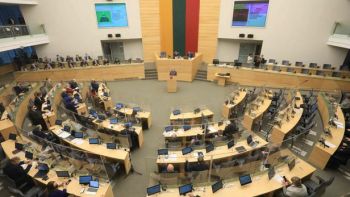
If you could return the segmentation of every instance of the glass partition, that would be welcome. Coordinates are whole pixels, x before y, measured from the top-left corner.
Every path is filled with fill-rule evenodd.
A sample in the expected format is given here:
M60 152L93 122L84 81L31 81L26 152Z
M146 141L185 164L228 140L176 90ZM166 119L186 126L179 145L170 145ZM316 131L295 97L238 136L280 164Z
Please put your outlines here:
M23 36L30 35L40 34L44 34L45 32L44 25L29 26L27 25L11 25L7 26L0 26L0 38L6 38Z

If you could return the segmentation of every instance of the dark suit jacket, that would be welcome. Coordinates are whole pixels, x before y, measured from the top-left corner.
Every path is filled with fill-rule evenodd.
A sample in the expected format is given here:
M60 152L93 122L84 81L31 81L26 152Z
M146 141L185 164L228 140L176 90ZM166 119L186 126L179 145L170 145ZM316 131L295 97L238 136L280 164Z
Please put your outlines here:
M4 168L4 174L5 174L10 178L15 181L16 185L19 186L25 182L26 182L27 177L28 179L27 172L30 170L31 166L32 165L28 165L28 167L24 170L20 165L24 163L22 162L21 161L19 165L15 165L10 162L8 162Z
M63 191L59 190L56 190L50 193L48 197L68 197L68 194L65 188Z

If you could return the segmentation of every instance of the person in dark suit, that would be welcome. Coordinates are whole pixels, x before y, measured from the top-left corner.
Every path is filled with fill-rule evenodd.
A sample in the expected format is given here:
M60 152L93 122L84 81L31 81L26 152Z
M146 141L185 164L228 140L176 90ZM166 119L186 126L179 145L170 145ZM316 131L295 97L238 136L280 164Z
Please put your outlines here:
M42 97L42 94L40 92L36 92L35 95L34 101L34 105L36 106L38 110L41 110L42 108L42 104L43 106L44 101Z
M66 185L65 183L61 183L59 184L54 181L50 181L47 186L48 196L49 197L68 197L68 194L66 188L65 189ZM61 186L62 186L65 188L62 190L60 190L57 188Z
M198 158L197 162L192 164L190 163L186 160L185 167L186 171L188 172L197 171L204 171L209 169L209 168L208 164L205 163L203 157L198 157Z
M34 126L35 125L41 125L42 129L44 130L48 130L45 120L43 118L41 111L37 109L37 108L34 104L28 112L28 117Z
M99 83L94 80L92 80L91 83L91 88L92 94L96 94L98 91L99 87Z
M75 79L73 79L73 80L69 82L70 87L71 89L75 89L79 88L79 86Z
M233 138L233 134L237 133L239 130L235 122L233 121L231 121L230 124L228 124L225 128L223 132L223 135L229 139L232 139Z
M7 176L14 181L17 187L19 186L26 185L20 189L23 192L29 191L28 190L35 186L35 184L31 178L27 174L31 168L32 167L31 162L27 161L20 161L20 158L18 157L12 157L6 165L3 170L5 175ZM25 170L20 166L24 164L28 164L28 165Z

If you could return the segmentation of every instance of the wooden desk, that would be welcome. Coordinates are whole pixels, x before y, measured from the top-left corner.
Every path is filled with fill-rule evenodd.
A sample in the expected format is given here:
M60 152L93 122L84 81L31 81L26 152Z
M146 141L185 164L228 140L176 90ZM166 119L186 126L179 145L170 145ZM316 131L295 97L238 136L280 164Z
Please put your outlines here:
M8 119L4 119L0 121L0 132L2 136L5 140L8 140L9 138L9 134L11 133L16 134L16 129L12 121Z
M99 102L103 103L104 110L107 111L113 108L113 106L112 99L110 95L110 91L107 86L103 83L101 83L100 85L99 83L99 88L97 94L99 101ZM109 96L104 96L105 91L108 95Z
M77 109L78 114L80 115L84 115L88 114L88 112L87 107L85 103L79 103Z
M230 76L222 75L219 74L221 73L216 73L215 76L217 80L218 85L220 86L224 86L226 85L226 81L230 79Z
M100 145L94 144L89 144L89 143L88 139L82 139L82 143L80 144L76 144L69 140L60 138L58 135L61 131L62 127L57 125L50 127L51 131L63 141L68 144L79 149L93 154L102 156L107 158L116 160L121 161L123 162L126 174L130 173L131 166L129 154L129 152L124 150L125 149L115 149L117 150L107 149L107 148L105 144L98 144Z
M196 53L195 57L191 59L176 59L160 58L159 55L155 54L155 61L157 69L158 75L158 80L168 80L170 70L174 69L177 73L177 80L182 81L192 82L197 72L198 68L202 61L202 54L198 53Z
M129 118L132 117L134 117L140 120L141 120L142 124L142 129L149 129L151 127L152 123L152 121L151 112L141 111L142 112L137 112L135 116L135 114L133 114L133 109L128 107L124 107L120 109L114 108L114 111L118 114L120 114Z
M243 126L247 129L251 131L252 131L253 124L257 121L261 119L263 115L267 110L271 104L272 101L270 97L273 95L266 93L263 94L265 94L263 100L262 100L263 102L258 105L257 109L253 109L251 114L250 115L247 111L244 115L243 122ZM256 100L253 102L256 102L257 98ZM261 97L260 95L258 98Z
M174 77L170 78L167 80L167 92L169 93L173 93L177 92L177 79Z
M208 153L207 154L205 149L196 150L191 153L187 155L182 155L182 151L169 151L169 155L167 159L165 156L159 156L157 160L157 165L160 166L170 163L180 167L180 172L184 172L185 170L185 163L187 159L189 163L193 162L197 162L197 157L194 156L193 153L200 152L204 153L204 161L208 162L213 159L214 160L230 160L232 157L247 153L253 150L258 149L267 145L268 143L264 140L258 136L252 133L253 138L255 141L259 141L259 144L255 147L248 146L246 140L243 140L236 143L234 147L228 149L226 145L217 147L212 151ZM235 148L235 147L239 147L237 146L244 146L247 151L243 153L239 153Z
M240 197L248 197L265 195L266 196L272 196L275 191L282 189L283 185L278 181L273 179L271 180L268 179L268 174L269 173L265 172L252 177L252 183L244 186L241 186L238 180L232 181L224 184L224 188L220 190L215 193L212 192L211 186L206 186L197 188L192 194L194 195L198 195L202 197L212 197L216 196L225 197L233 197L231 196ZM284 164L276 168L276 175L285 176L289 180L295 176L299 177L304 180L309 179L316 170L315 168L306 162L301 159L297 158L296 160L296 164L292 171L289 171L288 165ZM180 197L179 193L178 188L169 188L166 190L156 195L159 197ZM292 153L288 150L284 151L287 152L292 155Z
M172 112L170 115L170 124L175 125L180 121L189 121L189 124L199 124L201 123L202 115L207 118L211 121L214 115L214 114L211 110L207 109L203 109L205 110L201 110L199 113L189 112L182 113L178 115L174 115ZM181 124L177 124L179 125L183 125L182 122Z
M182 143L182 145L187 145L187 139L197 136L198 134L204 137L204 129L201 128L201 126L197 126L195 127L190 127L192 128L184 132L183 128L179 129L175 131L165 132L164 130L163 135L165 139L173 139L175 138L180 139L181 139ZM213 124L208 127L209 130L208 134L214 134L218 132L218 130L224 130L226 126L226 125L225 121L220 127L218 124L218 123Z
M345 120L344 115L339 105L335 113L338 117L338 121L343 124L344 128L338 128L329 126L328 122L330 118L329 113L325 99L324 100L320 94L318 96L318 108L320 112L324 128L329 128L332 135L332 136L322 136L325 138L326 142L330 143L334 145L334 147L328 147L330 148L325 147L319 143L316 143L308 159L311 163L321 169L325 168L330 158L335 152L337 150L343 139L345 131Z
M230 99L230 102L227 104L224 103L223 105L222 116L227 119L229 119L232 117L230 116L233 110L242 104L242 102L245 98L247 94L248 93L244 90L240 90L239 92L238 90L238 95L235 95L234 100Z
M247 68L245 67L241 67L238 69L233 66L220 65L218 66L208 65L207 80L212 81L216 80L215 73L230 73L231 78L229 80L230 82L235 83L239 83L240 85L255 86L259 84L263 86L278 88L299 88L304 89L325 90L330 91L337 90L350 91L350 79L345 79L338 77L328 77L312 75L297 73L281 72L269 70Z
M40 178L34 178L34 176L37 172L38 170L33 165L28 173L29 177L30 176L37 182L41 184L46 185L49 183L47 182L53 181L58 182L58 183L67 181L67 179L57 177L57 176L54 169L51 169L47 175L48 175L49 179L45 181ZM15 157L13 156L18 156L22 161L26 160L24 152L22 151L14 155L13 152L15 149L15 141L9 140L2 142L1 145L4 151L7 158L9 159ZM84 193L82 194L81 195L80 191L83 187L86 188L86 187L79 184L79 177L70 177L71 181L67 186L66 188L68 193L75 196L77 196L87 197L92 196ZM99 188L95 196L104 197L109 196L113 196L112 186L108 183L101 183ZM58 189L62 189L64 188L60 188Z
M271 138L270 139L272 143L279 143L283 142L283 141L288 134L290 132L293 130L300 120L302 116L303 112L303 108L295 108L295 113L294 115L290 117L289 122L286 115L282 121L281 119L281 127L280 127L277 125L274 126L272 130ZM303 104L303 99L299 91L298 93L297 91L296 96L297 97L301 98L295 102L296 106L299 107Z
M119 133L125 129L124 125L120 123L114 124L110 124L110 120L104 120L103 122L99 123L98 124L95 120L94 123L96 124L100 127L102 127L111 130L116 131L114 132ZM139 147L142 147L144 140L142 127L137 126L133 126L134 129L138 136Z
M48 70L30 71L18 71L14 73L16 81L42 81L49 77L53 81L68 81L74 79L78 81L90 81L92 78L98 81L106 80L113 81L119 79L128 79L132 78L143 79L145 78L144 71L144 63L133 63L131 64L113 64L105 66L97 66L81 67L61 69L60 68Z

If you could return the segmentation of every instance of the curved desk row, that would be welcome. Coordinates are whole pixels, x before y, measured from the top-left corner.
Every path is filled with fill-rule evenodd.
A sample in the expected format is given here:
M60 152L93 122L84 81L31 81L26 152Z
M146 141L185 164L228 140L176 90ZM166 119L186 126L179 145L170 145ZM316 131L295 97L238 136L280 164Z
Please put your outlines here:
M124 107L122 108L118 108L120 109L114 108L114 110L115 112L129 118L133 118L133 117L137 119L141 120L143 129L148 129L151 127L152 121L151 112L143 111L136 112L136 114L134 114L134 112L133 108L128 107Z
M350 72L348 71L341 71L330 69L313 68L309 67L292 66L282 65L272 64L270 63L266 65L266 68L269 70L275 70L285 72L297 73L301 73L311 75L321 75L331 77L340 77L345 78L345 77L349 78L350 76Z
M71 140L71 141L66 138L61 138L60 134L63 128L61 126L55 125L50 128L51 131L63 141L68 144L81 150L97 155L102 156L109 159L121 161L124 165L125 171L127 175L130 171L131 167L129 152L124 150L125 149L107 149L106 144L89 144L89 143L88 139Z
M51 181L54 181L59 183L68 181L69 180L66 178L62 178L58 177L53 169L50 169L49 173L46 175L50 178L48 180L44 180L41 178L34 178L34 176L38 171L35 167L36 164L33 163L33 165L28 173L29 177L30 176L39 183L46 185ZM72 181L66 187L68 193L75 196L80 196L87 197L92 195L80 192L82 188L88 189L87 188L87 187L79 184L79 177L70 177L72 178L68 178ZM15 141L9 140L2 142L1 145L7 158L12 158L15 156L19 157L22 161L26 160L25 155L26 154L22 151L16 154L13 154L13 151L15 151ZM102 197L105 196L113 196L112 187L109 183L101 183L99 188L96 194L96 196ZM62 189L64 188L60 188L58 189ZM68 165L67 168L69 167Z
M303 114L303 108L300 107L303 103L303 99L299 91L295 94L298 99L296 99L295 104L297 108L293 108L295 113L286 111L283 113L292 113L292 115L286 114L282 120L280 120L280 125L276 125L273 127L270 140L274 143L279 143L283 142L283 141L288 134L290 132L293 130L300 120Z
M213 118L214 114L211 110L207 109L202 110L198 111L198 113L190 112L184 112L177 115L174 115L172 112L170 115L170 124L175 125L183 125L183 122L185 122L185 124L200 124L202 120L203 117L208 118L208 121L211 121Z
M198 195L202 197L211 197L216 196L225 197L229 197L233 196L238 197L246 197L266 195L267 196L272 196L275 191L282 189L283 186L280 180L282 176L286 176L288 180L295 176L299 177L302 179L309 179L315 171L316 169L301 159L297 158L295 167L290 171L287 164L285 164L277 168L276 169L276 174L274 178L270 180L268 178L268 173L266 172L256 176L252 177L252 183L244 186L241 186L238 180L225 183L223 188L215 193L212 192L212 188L209 186L200 187L196 187L194 192L191 193L195 196ZM177 189L169 188L156 195L162 197L180 197L179 190ZM288 150L283 150L283 154L294 155ZM279 176L280 178L275 178Z
M259 69L255 69L243 67L237 68L233 66L222 65L216 66L212 64L208 65L207 80L214 81L216 77L215 76L216 73L230 73L231 78L228 80L233 83L238 83L242 85L255 86L258 84L264 85L269 87L284 88L299 88L304 89L327 90L331 91L336 90L350 91L350 79L344 79L337 77L328 77L312 75L307 75L299 73L280 72L276 71Z
M144 63L135 64L126 64L122 65L114 64L106 66L86 67L73 68L63 69L56 69L33 71L18 71L14 73L16 81L42 81L49 77L53 81L68 81L74 79L78 81L89 81L93 79L100 81L105 80L110 80L127 79L134 78L143 79L145 78L144 71Z
M244 90L239 90L238 92L234 92L234 97L229 100L228 102L223 104L222 116L227 119L230 119L232 111L234 111L237 107L241 105L243 100L246 98L247 92Z
M320 112L323 124L324 129L329 129L331 135L326 135L322 134L322 136L325 140L325 143L331 147L326 147L320 143L316 143L309 157L309 162L310 162L321 169L325 168L330 158L336 151L340 145L343 139L345 131L345 120L344 115L339 105L334 112L337 117L337 122L343 125L341 126L333 126L329 125L330 116L330 112L327 106L332 105L331 103L327 103L328 101L322 96L323 92L318 95L318 108Z

